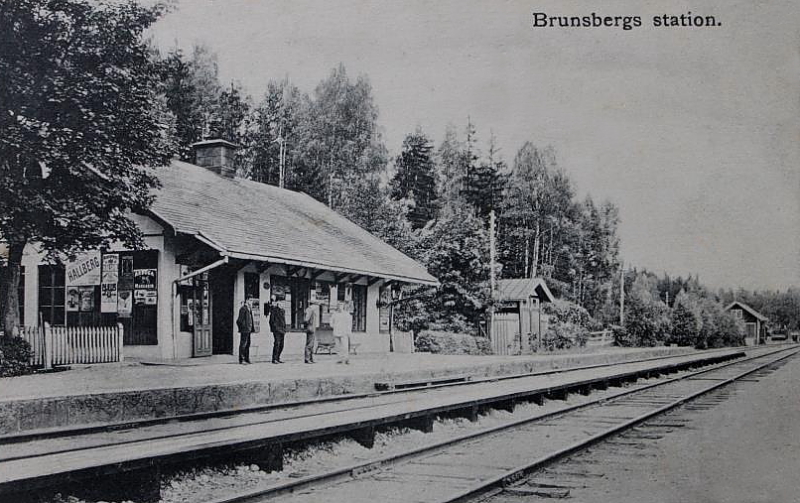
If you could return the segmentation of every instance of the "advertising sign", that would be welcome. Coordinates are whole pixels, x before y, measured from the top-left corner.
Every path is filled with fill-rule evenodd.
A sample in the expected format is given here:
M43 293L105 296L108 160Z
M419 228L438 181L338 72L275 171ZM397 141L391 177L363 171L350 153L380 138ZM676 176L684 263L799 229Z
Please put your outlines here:
M134 278L133 258L133 254L121 254L120 259L118 287L120 291L125 290L132 290Z
M100 309L101 313L117 313L117 294L118 290L119 270L119 254L113 253L102 255L102 263Z
M79 287L80 291L80 311L85 312L92 312L95 308L94 287Z
M114 253L112 254L105 254L102 258L102 265L101 284L115 284L118 282L119 274L119 254Z
M101 260L99 251L90 251L77 256L75 260L66 264L65 270L66 286L91 286L100 284L101 274Z
M66 310L69 312L76 312L80 310L80 291L78 287L73 286L68 288L67 289Z
M130 318L131 316L133 304L133 298L132 291L128 290L123 290L118 292L117 309L118 316L121 318Z
M146 302L147 294L146 296L147 292L146 290L136 289L138 290L134 290L134 300L135 304L140 305L144 305Z
M145 294L144 299L144 304L147 305L157 305L157 291L153 290L145 290L144 293Z
M117 313L118 304L117 283L103 283L101 286L101 313Z
M157 287L157 269L134 269L134 289L139 290L155 290Z

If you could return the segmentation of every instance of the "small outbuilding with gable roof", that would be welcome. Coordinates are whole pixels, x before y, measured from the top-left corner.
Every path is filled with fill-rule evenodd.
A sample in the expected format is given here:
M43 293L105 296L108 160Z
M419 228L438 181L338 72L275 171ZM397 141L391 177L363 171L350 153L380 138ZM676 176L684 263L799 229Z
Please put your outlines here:
M725 309L744 322L746 329L746 345L756 345L765 341L766 337L766 323L769 319L750 306L740 301L735 301L728 305Z
M525 353L530 350L530 341L532 337L540 340L543 328L543 322L541 310L541 304L545 302L552 302L554 298L543 278L518 278L516 279L502 279L497 282L497 289L495 295L495 311L492 322L491 336L493 349L496 354L514 354Z

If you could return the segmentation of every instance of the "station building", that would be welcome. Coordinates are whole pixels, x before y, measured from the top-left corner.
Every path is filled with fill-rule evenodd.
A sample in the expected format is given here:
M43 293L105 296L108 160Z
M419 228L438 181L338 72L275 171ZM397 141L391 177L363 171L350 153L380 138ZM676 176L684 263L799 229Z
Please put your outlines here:
M348 300L353 308L353 332L362 352L389 352L391 321L389 307L379 307L379 299L388 300L393 284L407 283L437 286L437 280L420 264L306 194L234 177L233 159L235 145L223 140L208 140L195 144L196 164L176 161L156 171L162 185L149 212L131 216L143 233L146 250L129 250L117 245L106 251L90 251L63 265L46 264L34 245L27 248L23 258L23 275L20 287L20 316L22 325L89 326L123 324L125 358L169 359L238 353L239 335L235 326L236 314L245 299L251 298L256 327L251 353L268 354L273 341L264 311L271 294L276 295L286 314L286 353L301 352L305 339L302 329L303 312L313 299L319 304L321 325L324 330L337 301Z

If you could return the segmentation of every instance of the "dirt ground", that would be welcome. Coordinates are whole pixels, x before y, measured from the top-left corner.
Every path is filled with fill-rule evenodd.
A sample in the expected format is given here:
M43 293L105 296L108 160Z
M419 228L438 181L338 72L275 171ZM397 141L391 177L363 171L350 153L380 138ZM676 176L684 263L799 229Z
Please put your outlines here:
M673 418L686 421L686 427L676 428L643 448L626 448L623 440L598 447L574 460L572 466L591 466L592 476L582 480L584 487L572 488L569 502L601 503L800 503L800 357L795 357L781 368L755 382L743 382L717 396L723 400L707 409L680 410L672 414ZM570 461L554 469L570 470ZM543 501L536 497L525 501Z

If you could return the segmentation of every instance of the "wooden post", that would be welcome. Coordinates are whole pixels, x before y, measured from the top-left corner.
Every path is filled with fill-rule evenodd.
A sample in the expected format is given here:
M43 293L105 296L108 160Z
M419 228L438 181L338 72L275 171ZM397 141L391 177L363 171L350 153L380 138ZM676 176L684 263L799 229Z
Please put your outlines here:
M122 323L117 323L117 345L118 357L117 361L122 362L124 358L123 351L123 341L124 329Z
M52 370L53 360L53 335L52 330L48 322L44 322L42 326L42 330L44 330L44 369L48 370Z
M370 449L374 446L375 434L375 430L374 426L366 426L358 429L350 430L347 435L361 445L366 448L370 448Z
M413 418L406 421L406 425L410 428L420 431L424 433L430 433L433 431L434 419L432 415L424 415L417 417Z

